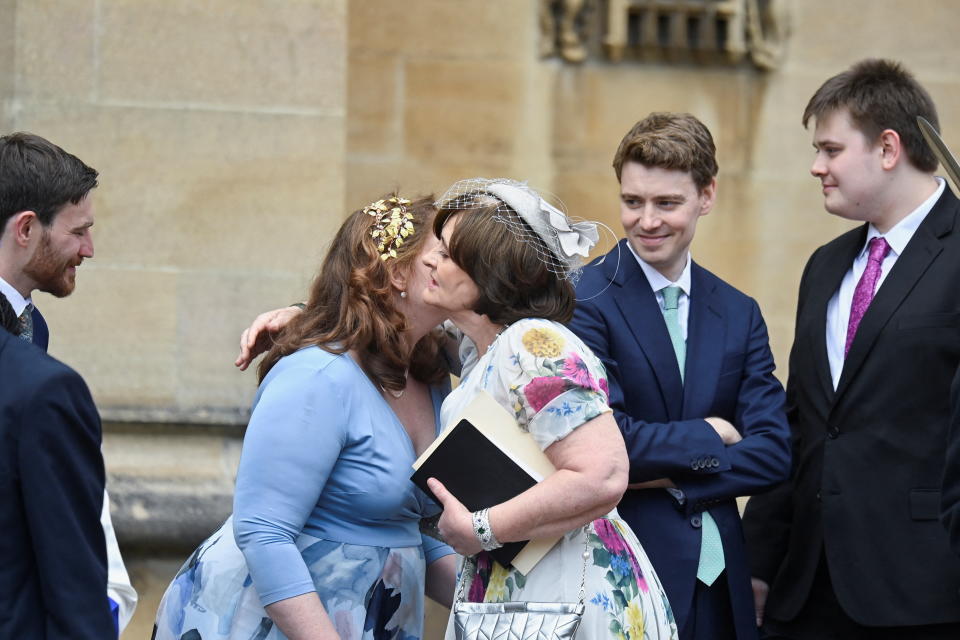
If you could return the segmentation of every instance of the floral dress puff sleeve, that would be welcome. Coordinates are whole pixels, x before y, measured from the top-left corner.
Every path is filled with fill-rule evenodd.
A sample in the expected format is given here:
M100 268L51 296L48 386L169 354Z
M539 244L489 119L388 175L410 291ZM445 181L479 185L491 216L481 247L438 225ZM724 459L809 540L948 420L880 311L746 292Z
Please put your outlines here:
M479 387L488 392L515 415L520 428L527 430L542 449L565 437L577 427L610 410L606 374L602 364L574 334L561 324L543 319L525 319L510 326L496 339L487 352L464 377L462 384L471 398Z

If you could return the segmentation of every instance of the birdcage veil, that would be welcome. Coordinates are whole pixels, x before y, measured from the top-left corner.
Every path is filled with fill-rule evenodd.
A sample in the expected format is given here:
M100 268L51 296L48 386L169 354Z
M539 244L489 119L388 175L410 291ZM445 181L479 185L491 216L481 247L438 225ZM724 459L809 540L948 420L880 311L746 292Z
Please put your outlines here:
M457 181L434 203L439 209L465 210L496 207L493 219L506 227L518 240L529 243L535 250L539 259L552 273L575 284L591 248L597 243L599 236L595 222L571 219L564 212L550 204L524 182L503 178L491 179L481 178Z

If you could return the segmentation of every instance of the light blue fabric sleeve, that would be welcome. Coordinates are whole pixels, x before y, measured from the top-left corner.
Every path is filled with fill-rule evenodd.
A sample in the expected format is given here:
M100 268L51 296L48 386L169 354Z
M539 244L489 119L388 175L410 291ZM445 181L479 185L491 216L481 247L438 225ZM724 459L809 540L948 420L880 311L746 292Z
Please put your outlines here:
M426 565L428 566L437 560L447 555L456 553L449 545L425 534L421 534L422 542Z
M243 552L262 604L266 606L280 600L315 591L313 582L296 542L322 491L347 439L347 412L350 401L342 397L327 370L298 360L297 364L286 367L269 380L261 392L247 428L237 478L234 502L234 533L238 546Z

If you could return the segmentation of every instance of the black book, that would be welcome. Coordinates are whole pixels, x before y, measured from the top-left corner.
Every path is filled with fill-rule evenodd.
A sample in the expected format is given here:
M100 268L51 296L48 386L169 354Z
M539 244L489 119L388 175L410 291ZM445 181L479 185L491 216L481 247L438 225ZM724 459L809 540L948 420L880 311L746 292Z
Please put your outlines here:
M427 486L427 479L432 477L438 480L471 512L507 501L538 483L535 478L467 419L462 419L455 426L441 434L440 439L425 457L418 461L419 465L410 479L432 498L437 500ZM507 568L528 541L509 542L490 553L497 562Z

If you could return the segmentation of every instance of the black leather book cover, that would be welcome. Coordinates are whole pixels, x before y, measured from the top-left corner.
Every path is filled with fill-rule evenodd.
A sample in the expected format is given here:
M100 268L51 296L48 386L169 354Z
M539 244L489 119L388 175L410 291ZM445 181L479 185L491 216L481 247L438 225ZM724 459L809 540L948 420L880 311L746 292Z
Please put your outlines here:
M427 479L432 477L438 479L471 512L504 502L535 485L537 481L498 446L479 431L472 423L464 419L454 426L412 475L412 481L432 498L437 500L427 486ZM525 545L526 541L510 542L490 553L497 562L507 567Z

